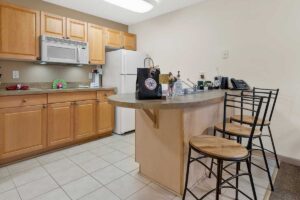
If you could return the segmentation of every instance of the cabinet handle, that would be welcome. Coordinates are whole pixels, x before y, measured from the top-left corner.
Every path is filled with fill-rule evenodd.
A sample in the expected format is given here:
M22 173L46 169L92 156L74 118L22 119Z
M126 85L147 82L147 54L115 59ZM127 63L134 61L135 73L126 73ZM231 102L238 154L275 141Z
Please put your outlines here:
M68 37L66 37L66 39L71 39Z
M46 107L47 109L47 105L43 105L44 110Z
M22 102L25 103L28 101L25 99L23 99Z

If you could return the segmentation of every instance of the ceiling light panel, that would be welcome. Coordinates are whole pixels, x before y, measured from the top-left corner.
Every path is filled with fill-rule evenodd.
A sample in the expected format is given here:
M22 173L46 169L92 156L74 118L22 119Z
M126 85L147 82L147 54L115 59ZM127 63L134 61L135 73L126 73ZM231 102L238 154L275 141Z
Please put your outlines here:
M153 9L153 5L150 3L146 1L142 0L103 0L105 1L112 4L120 7L131 11L133 12L140 13L144 13L148 12Z

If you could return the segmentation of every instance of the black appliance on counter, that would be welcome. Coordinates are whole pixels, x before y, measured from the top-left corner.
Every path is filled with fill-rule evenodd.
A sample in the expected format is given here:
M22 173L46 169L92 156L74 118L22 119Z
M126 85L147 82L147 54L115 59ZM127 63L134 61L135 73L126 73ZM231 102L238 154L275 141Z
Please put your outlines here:
M221 80L221 86L220 84L221 89L229 89L229 86L228 77L222 77Z

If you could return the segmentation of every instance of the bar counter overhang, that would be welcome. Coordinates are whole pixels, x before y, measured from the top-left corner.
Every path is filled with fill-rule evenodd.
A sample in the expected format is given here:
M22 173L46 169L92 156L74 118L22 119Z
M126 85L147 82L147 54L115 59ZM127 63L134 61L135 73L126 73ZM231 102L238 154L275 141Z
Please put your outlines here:
M223 116L223 101L226 90L214 90L183 96L178 96L164 100L136 100L135 94L125 94L115 95L108 98L109 102L116 106L136 109L136 160L140 165L140 173L177 194L183 194L188 146L189 139L193 136L204 134L212 131L212 127L217 123L222 122ZM190 173L190 183L192 184L199 180L204 175L205 171L195 164L191 166Z

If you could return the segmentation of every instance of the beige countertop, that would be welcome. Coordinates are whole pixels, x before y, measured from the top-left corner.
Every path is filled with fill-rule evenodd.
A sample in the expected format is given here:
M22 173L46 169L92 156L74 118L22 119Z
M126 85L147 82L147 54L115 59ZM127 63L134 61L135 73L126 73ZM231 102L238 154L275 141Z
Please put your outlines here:
M32 88L28 90L10 90L0 89L0 96L8 96L25 95L39 94L58 93L75 92L94 91L101 91L110 90L114 90L117 88L111 87L103 87L99 88L77 88L59 89L44 89Z
M218 103L224 99L225 92L235 93L238 91L220 90L214 90L210 91L201 92L196 94L191 94L183 96L176 96L172 98L168 98L165 100L136 100L135 94L125 94L115 95L108 97L109 102L114 105L121 107L133 108L138 109L177 109L183 108L203 106L215 103Z

